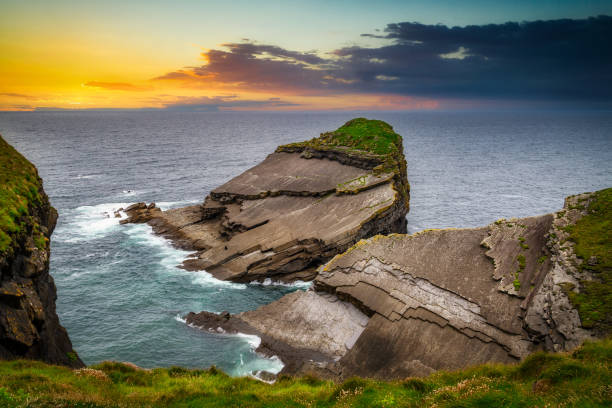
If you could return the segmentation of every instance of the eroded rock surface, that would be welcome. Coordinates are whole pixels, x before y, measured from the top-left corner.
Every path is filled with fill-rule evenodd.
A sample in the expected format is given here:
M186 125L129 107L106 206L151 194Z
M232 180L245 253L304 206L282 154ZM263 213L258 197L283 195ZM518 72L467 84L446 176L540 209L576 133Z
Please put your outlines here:
M324 357L292 364L290 372L310 372L334 378L346 378L354 375L390 378L425 375L440 369L453 369L486 362L516 362L536 350L571 350L586 339L595 338L595 333L582 326L579 314L568 297L569 290L579 291L583 281L597 278L577 266L587 261L577 258L573 251L574 244L567 240L568 225L573 225L589 212L592 193L567 198L564 210L543 216L498 221L486 227L466 229L429 230L411 235L395 234L374 237L361 241L320 268L311 290L292 294L259 309L227 318L242 323L242 330L253 330L267 338L271 349L281 343L321 352ZM352 305L362 313L358 314L346 305ZM211 326L201 321L203 328Z
M325 144L315 148L292 145L281 147L259 164L212 191L201 205L163 211L153 205L139 203L124 209L129 218L120 222L148 222L157 233L165 236L182 248L198 251L183 263L188 270L206 270L219 279L237 281L259 281L269 278L286 281L298 279L312 279L320 265L363 238L382 233L405 232L408 207L408 185L400 136L394 133L389 125L376 121L359 120L349 122L344 128L351 130L353 125L382 124L385 131L395 137L393 143L378 145L392 151L393 155L368 152L354 148ZM373 133L366 136L375 140L378 135Z

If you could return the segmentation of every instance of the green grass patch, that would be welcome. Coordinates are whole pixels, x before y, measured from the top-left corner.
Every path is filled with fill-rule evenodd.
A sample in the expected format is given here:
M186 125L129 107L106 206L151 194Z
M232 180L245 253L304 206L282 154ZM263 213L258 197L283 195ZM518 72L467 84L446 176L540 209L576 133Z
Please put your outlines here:
M41 198L39 192L41 187L36 168L24 157L11 146L0 136L0 256L10 250L16 237L25 232L28 227L29 208L41 204ZM37 241L35 245L46 244L41 241Z
M394 131L391 125L383 121L377 120L371 120L363 118L356 118L347 122L342 126L334 131L322 133L319 137L303 142L299 142L281 146L277 149L281 151L288 147L311 147L315 149L327 150L340 147L349 152L358 153L368 153L378 157L391 156L399 154L403 155L402 146L402 137Z
M604 333L611 333L612 327L612 187L594 193L594 198L590 203L587 210L587 215L583 216L577 223L566 228L570 235L568 239L575 243L574 250L576 255L584 261L578 267L594 272L595 280L581 282L580 293L569 292L570 301L578 308L583 327L592 328Z
M457 371L441 371L424 378L410 378L394 381L381 381L354 377L339 384L311 376L297 377L281 376L276 383L271 385L248 378L232 378L214 368L206 370L194 370L177 367L143 370L123 363L107 362L82 370L76 370L25 360L0 362L0 407L280 407L484 407L493 406L516 407L549 406L580 407L608 407L612 401L611 385L612 339L588 343L571 353L534 353L518 365L490 364L472 367Z

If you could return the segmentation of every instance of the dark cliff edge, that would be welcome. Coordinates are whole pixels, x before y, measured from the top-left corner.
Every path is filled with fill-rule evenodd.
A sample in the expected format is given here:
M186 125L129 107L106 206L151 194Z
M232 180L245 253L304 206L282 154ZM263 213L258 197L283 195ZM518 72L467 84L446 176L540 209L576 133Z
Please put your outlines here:
M259 351L268 355L278 355L286 364L283 374L311 374L334 379L344 379L354 376L388 379L427 375L439 370L458 369L482 363L515 363L538 351L572 351L585 341L608 337L611 332L612 238L610 233L612 216L612 189L568 197L563 209L553 214L517 219L501 219L485 227L464 229L427 230L412 235L396 234L375 236L361 241L320 268L311 290L294 292L258 309L231 316L204 312L187 314L187 322L204 330L248 333L260 336L262 340Z
M54 281L49 272L49 261L50 251L49 240L57 220L57 212L50 204L36 169L32 164L0 137L0 355L0 359L10 360L23 358L41 360L49 363L83 368L83 363L73 349L66 330L60 325L55 306L57 296Z
M127 217L119 223L149 223L155 232L171 240L176 246L197 252L183 263L187 270L205 270L219 279L239 282L262 281L266 279L285 281L312 280L319 266L362 239L378 234L406 232L406 214L409 208L409 187L401 137L386 122L356 118L334 131L325 133L309 141L280 146L259 164L213 190L200 205L162 211L153 204L137 203L125 209Z

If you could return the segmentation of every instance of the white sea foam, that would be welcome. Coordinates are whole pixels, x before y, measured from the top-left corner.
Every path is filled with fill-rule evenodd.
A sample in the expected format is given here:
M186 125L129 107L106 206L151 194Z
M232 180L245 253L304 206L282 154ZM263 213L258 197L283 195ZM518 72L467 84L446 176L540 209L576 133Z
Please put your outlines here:
M273 372L269 370L257 370L248 374L248 376L255 379L268 384L273 384L277 381L275 379L273 380L266 380L261 377L261 375L264 371ZM281 360L276 356L273 356L269 359L273 360L275 359L279 361ZM273 374L278 374L278 372L274 372Z
M121 196L126 197L130 197L135 195L142 194L143 192L135 190L122 190Z
M130 240L139 245L145 245L155 248L156 252L162 255L160 263L167 272L183 275L189 277L194 285L205 287L215 286L236 289L245 289L248 285L219 280L213 277L209 272L203 271L190 272L178 267L189 256L190 252L178 249L172 246L168 240L153 233L151 227L145 224L128 224L121 226L118 222L126 216L121 210L121 218L116 218L114 214L118 209L128 207L131 203L106 203L90 206L82 206L66 212L66 222L62 223L54 235L54 241L70 243L86 242L101 238L109 234L120 231L128 235ZM184 205L185 202L179 201L175 202L163 202L164 207L171 206Z
M100 238L116 230L119 226L120 219L125 218L125 214L120 212L121 218L116 218L115 213L118 209L127 207L133 203L128 202L118 202L114 203L106 203L94 205L81 206L74 209L62 212L60 225L54 235L54 240L61 242L74 243L93 240ZM176 201L174 202L163 202L157 204L163 210L192 203L195 201ZM143 193L136 191L129 191L125 190L123 196L128 196ZM135 225L129 225L124 228L125 232ZM188 255L180 255L184 258Z
M255 354L256 358L245 362L242 352L239 354L240 358L239 366L234 370L233 375L240 376L254 376L258 379L264 381L256 375L262 371L267 371L271 373L276 374L281 371L284 366L283 362L277 356L267 357L255 352L261 344L261 338L256 335L241 333L227 333L223 330L216 329L208 331L219 336L239 338L248 344L250 352ZM192 324L187 324L186 320L178 313L173 319L190 327L201 329L197 326Z
M246 334L242 333L236 333L235 336L245 339L249 344L251 346L252 350L256 350L260 345L261 343L261 339L259 336Z
M156 202L156 206L162 210L166 210L170 209L184 206L197 204L201 202L202 201L194 200L182 200L184 201L164 202L165 201L160 202Z
M276 356L268 357L257 354L258 358L246 362L242 361L239 367L235 370L234 375L239 376L253 376L259 380L264 381L260 378L258 376L263 370L274 374L278 374L283 369L284 365L282 361Z
M115 218L114 213L120 208L124 208L130 204L124 203L107 203L91 206L82 206L68 211L60 216L67 221L61 223L54 236L55 241L74 243L84 241L88 241L102 237L106 235L114 229L118 227L120 218ZM123 219L125 215L121 214Z
M289 283L279 281L275 281L267 277L263 282L253 281L249 283L250 285L271 286L278 286L296 288L308 288L312 286L312 282L307 282L299 280Z
M509 194L501 194L501 197L508 198L519 198L524 199L529 197L523 196L525 195Z
M139 245L147 245L153 248L163 256L159 262L167 272L182 275L190 278L192 283L204 287L222 287L236 289L246 289L246 284L235 283L214 278L211 274L205 271L187 271L178 267L190 254L190 252L173 247L170 242L166 239L153 233L151 227L145 224L126 224L125 233Z
M185 272L192 276L192 282L195 284L206 287L213 286L220 286L234 289L238 289L242 290L247 288L246 284L230 282L231 281L224 281L217 279L209 273L205 271L196 271L192 272Z

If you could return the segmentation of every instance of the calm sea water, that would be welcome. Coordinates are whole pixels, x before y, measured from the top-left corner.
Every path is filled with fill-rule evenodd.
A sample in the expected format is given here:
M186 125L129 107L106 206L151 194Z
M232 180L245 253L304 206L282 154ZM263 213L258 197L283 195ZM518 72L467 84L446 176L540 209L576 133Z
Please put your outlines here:
M505 113L446 112L276 113L80 112L34 113L0 113L0 134L37 165L53 205L59 210L60 219L52 240L51 270L58 289L57 307L62 324L67 328L76 350L88 365L109 359L133 362L145 367L178 365L201 368L214 364L237 376L259 369L278 371L283 364L254 354L257 338L205 333L187 326L181 318L188 311L237 312L253 309L306 285L288 286L240 284L217 281L205 272L186 272L176 267L186 255L152 233L147 225L119 226L115 218L105 218L104 213L136 201L156 201L163 209L199 202L212 189L259 162L279 144L311 138L326 130L333 130L355 115L386 120L403 136L411 187L411 211L408 218L410 232L431 228L481 226L500 218L529 216L559 210L566 195L612 186L612 114L575 112Z

